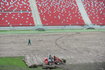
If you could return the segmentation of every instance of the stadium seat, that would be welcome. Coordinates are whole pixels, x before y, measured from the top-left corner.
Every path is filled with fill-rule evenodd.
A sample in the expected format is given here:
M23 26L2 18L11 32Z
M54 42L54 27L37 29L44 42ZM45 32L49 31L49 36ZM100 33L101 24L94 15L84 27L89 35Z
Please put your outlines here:
M74 25L81 26L85 25L85 24L81 16L81 14L80 14L75 0L37 0L37 3L41 19L44 26L63 26Z
M30 5L28 1L29 0L0 0L0 11L21 11L19 10L24 11L30 11L31 9L30 10Z
M34 22L32 17L32 13L13 13L9 12L11 13L0 13L0 26L34 26Z
M90 19L94 25L105 25L105 0L82 0L82 1L87 12Z
M36 0L36 5L37 3L39 13L42 23L43 26L82 26L86 25L82 17L76 2L76 0ZM0 0L0 27L7 26L5 27L14 26L35 26L35 24L32 16L32 12L30 7L30 3L28 1L30 0ZM92 23L92 24L96 25L100 25L101 26L105 25L105 0L80 0L82 1L89 18L90 18L90 19Z

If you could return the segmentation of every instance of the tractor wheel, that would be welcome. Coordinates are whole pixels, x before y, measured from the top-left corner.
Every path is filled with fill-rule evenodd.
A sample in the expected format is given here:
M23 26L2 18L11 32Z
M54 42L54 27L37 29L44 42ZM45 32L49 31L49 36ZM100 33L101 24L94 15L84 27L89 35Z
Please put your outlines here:
M62 59L63 64L67 63L66 62L66 60L64 59Z

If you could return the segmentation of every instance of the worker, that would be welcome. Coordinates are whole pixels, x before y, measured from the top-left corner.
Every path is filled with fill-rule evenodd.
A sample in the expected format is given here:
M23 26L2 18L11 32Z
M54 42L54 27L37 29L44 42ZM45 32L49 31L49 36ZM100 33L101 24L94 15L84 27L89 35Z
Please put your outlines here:
M63 61L61 59L55 56L52 58L54 58L54 62L55 64L59 64Z
M56 56L53 56L55 62L56 59Z
M31 40L29 38L28 43L28 45L31 45Z
M50 55L49 54L48 63L49 65L53 63L54 61L53 57Z

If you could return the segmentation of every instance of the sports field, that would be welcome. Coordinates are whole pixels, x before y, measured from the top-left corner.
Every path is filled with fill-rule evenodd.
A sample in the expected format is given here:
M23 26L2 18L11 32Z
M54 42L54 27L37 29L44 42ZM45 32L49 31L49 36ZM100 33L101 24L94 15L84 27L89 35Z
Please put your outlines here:
M105 42L105 31L104 29L90 30L75 30L77 29L69 30L58 30L54 29L56 30L37 31L31 30L9 31L0 31L0 64L2 69L1 70L8 70L6 68L8 67L9 63L10 63L10 67L11 65L12 64L15 66L15 64L18 68L20 67L22 69L21 67L23 67L29 70L21 60L22 58L24 58L19 56L31 55L29 54L40 55L46 57L50 54L58 56L66 59L68 65L72 64L71 67L69 66L68 66L64 69L69 70L71 68L72 70L74 70L73 67L72 69L73 66L76 70L80 68L79 67L79 65L75 66L77 64L82 64L80 65L81 67L81 69L83 65L85 65L84 67L86 67L88 63L92 66L91 69L87 68L87 70L95 70L99 68L104 68L103 65L105 65ZM28 40L29 38L32 42L32 45L28 45ZM97 67L95 67L94 64L94 63L99 66ZM15 57L15 58L10 58L8 60L8 57ZM19 59L20 63L17 63L18 61ZM5 66L7 63L7 67L5 67ZM13 63L11 63L9 62L12 62L13 61ZM9 68L13 68L14 67L11 67ZM20 57L18 58L16 58L16 57ZM92 63L93 65L93 66L91 65ZM40 68L38 69L40 70ZM38 70L37 68L36 70ZM15 62L16 61L16 64ZM100 64L97 64L98 63ZM9 69L10 70L12 69ZM14 61L13 60L14 59ZM4 69L3 68L4 67ZM83 69L84 70L84 68Z

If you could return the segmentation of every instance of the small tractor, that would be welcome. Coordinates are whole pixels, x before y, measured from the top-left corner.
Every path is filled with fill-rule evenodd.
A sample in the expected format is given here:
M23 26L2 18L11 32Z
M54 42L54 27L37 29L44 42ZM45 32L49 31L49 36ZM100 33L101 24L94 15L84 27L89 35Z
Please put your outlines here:
M42 66L43 69L52 70L50 69L55 69L61 67L62 67L62 64L64 66L66 62L66 60L65 59L57 58L59 57L49 55L48 57L43 59L44 58L34 55L36 56L32 55L27 55L27 57L26 55L24 59L23 59L26 64L29 68L34 68L38 66Z
M44 65L43 63L43 69L54 69L60 67L60 66L65 64L66 62L66 60L65 59L61 59L55 56L53 56L49 55L49 57L44 59L44 63L43 61Z

